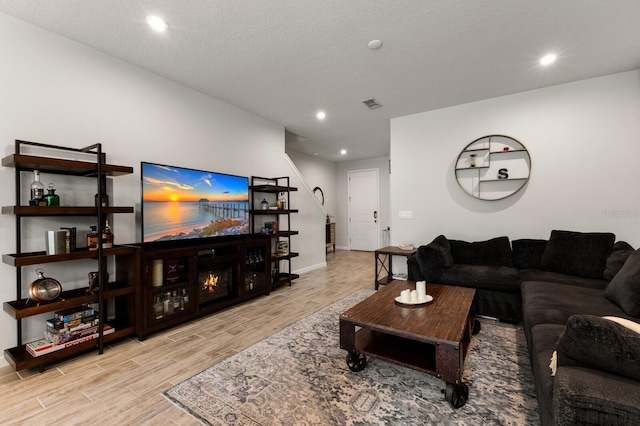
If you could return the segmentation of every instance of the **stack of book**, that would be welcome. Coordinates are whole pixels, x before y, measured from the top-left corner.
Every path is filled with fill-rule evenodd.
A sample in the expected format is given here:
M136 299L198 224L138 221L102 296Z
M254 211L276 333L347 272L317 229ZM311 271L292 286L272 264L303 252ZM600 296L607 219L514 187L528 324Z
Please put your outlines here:
M99 321L97 313L93 308L85 306L78 307L55 312L54 317L46 321L46 329L44 333L44 339L26 344L26 349L32 356L36 357L97 338L99 335ZM115 331L112 326L105 325L103 331L104 335L110 334Z

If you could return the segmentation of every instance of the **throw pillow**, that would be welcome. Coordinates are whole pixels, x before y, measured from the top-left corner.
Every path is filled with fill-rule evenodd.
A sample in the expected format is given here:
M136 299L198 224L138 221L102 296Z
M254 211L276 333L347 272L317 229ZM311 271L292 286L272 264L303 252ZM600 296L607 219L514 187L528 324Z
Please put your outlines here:
M602 279L607 259L611 252L614 244L615 235L611 233L585 233L553 230L541 260L541 269L580 277Z
M440 235L427 245L419 247L416 254L416 259L422 275L426 280L431 280L438 277L443 273L445 269L453 265L453 259L450 252L449 241L442 235Z
M622 267L629 256L635 250L629 244L623 241L619 241L614 244L611 255L607 259L605 269L603 275L605 279L610 281L619 271Z
M489 240L477 242L469 242L457 240L449 240L451 254L455 264L461 264L487 266L505 266L512 267L513 263L511 247L508 237L503 236L494 238Z
M633 252L628 258L620 270L607 285L605 292L605 297L619 307L627 314L634 317L640 317L640 249Z
M537 239L521 239L512 241L513 261L514 267L518 269L539 269L541 265L541 261L547 244L547 240Z
M612 316L606 316L602 318L612 321L613 321L639 334L640 334L640 323L635 322L628 319Z
M592 315L573 315L568 319L566 328L559 338L557 346L557 366L575 366L593 368L633 379L640 380L640 334L633 331L613 321Z
M606 316L602 318L608 320L615 322L640 335L640 323L639 323L623 318L611 316ZM557 368L557 351L553 351L549 366L551 372L551 376L555 376Z

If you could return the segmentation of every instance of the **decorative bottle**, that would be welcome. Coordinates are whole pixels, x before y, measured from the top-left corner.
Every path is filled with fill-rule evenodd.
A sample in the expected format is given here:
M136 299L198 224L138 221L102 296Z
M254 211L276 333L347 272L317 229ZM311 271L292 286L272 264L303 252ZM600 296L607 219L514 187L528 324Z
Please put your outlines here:
M174 312L176 312L180 311L180 297L178 296L176 291L173 291L172 296L173 306L174 308Z
M60 204L60 199L59 195L55 194L55 187L53 183L49 183L47 191L49 192L43 197L46 201L47 206L59 206Z
M174 312L174 306L170 291L165 293L164 306L164 313L168 315L172 315Z
M87 244L89 251L93 251L98 249L98 239L97 227L95 226L90 226L91 232L87 234Z
M155 319L160 319L163 317L164 307L159 295L158 295L156 296L155 297L155 302L153 306L154 311L155 315Z
M261 206L262 210L268 210L269 203L263 198L262 203L261 201Z
M189 309L189 298L188 293L186 289L183 289L183 293L182 296L184 309Z
M103 248L113 248L114 236L109 225L109 221L107 219L105 222L105 227L102 235L103 243Z
M34 181L30 185L30 205L38 205L44 198L44 186L40 180L40 174L39 170L34 170Z
M101 207L108 207L109 203L108 196L109 195L105 193L104 192L100 198L99 194L95 194L95 205L97 208L100 203Z

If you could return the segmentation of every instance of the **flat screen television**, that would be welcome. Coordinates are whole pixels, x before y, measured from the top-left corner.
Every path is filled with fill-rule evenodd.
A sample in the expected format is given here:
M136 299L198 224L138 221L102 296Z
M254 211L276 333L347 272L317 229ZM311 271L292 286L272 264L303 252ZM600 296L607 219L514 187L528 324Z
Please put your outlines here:
M249 234L249 180L245 177L173 166L141 162L141 197L142 243L164 243L235 236Z

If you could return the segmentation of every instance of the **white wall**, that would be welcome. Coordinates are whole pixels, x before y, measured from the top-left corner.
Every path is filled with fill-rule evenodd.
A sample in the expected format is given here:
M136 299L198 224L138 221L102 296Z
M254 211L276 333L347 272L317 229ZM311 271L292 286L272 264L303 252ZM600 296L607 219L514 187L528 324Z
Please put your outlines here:
M609 231L638 248L640 244L640 113L640 80L638 71L631 71L398 118L391 121L391 200L393 243L412 242L417 245L427 243L441 233L448 237L473 241L504 235L512 238L547 238L553 229L584 231ZM467 195L459 188L454 176L453 165L460 151L473 140L489 134L503 134L516 138L528 148L532 162L531 176L527 186L514 196L498 201L481 201ZM411 220L396 218L402 209L414 212Z
M389 182L389 157L379 157L377 158L344 162L337 163L337 203L334 215L336 224L336 243L337 247L349 249L348 232L348 175L349 171L378 169L379 201L379 246L387 246L390 239L388 234L385 230L390 224L390 204L389 195L390 191Z
M307 185L312 192L315 187L320 187L324 195L324 205L320 207L325 214L335 212L337 203L336 198L336 163L297 152L289 151L287 153L302 175ZM320 192L315 193L316 198L321 201Z
M206 96L121 61L0 13L0 50L3 54L0 70L0 151L3 156L13 152L13 140L19 139L80 148L100 141L110 163L134 166L134 174L113 179L112 205L133 205L138 212L140 205L140 160L247 176L290 176L292 171L284 157L284 130L282 126ZM293 217L293 228L299 230L301 235L293 238L294 250L301 253L293 262L294 272L324 262L324 228L316 229L317 218L310 212L315 203L310 195L298 192L292 194L292 202L301 212ZM94 183L78 183L76 179L54 175L43 175L43 183L55 182L63 205L93 205ZM59 279L65 289L86 285L87 273L95 268L95 261L43 265L46 275ZM66 225L88 228L88 223L82 219L63 223L59 219L28 221L23 230L25 237L24 250L44 250L44 231ZM112 221L117 244L140 242L139 214L116 216ZM0 253L15 253L15 217L0 214ZM15 268L2 263L0 267L0 301L15 300ZM0 171L0 206L14 205L14 169L2 167ZM8 314L0 313L0 348L15 347L16 323ZM40 316L26 323L25 337L35 339L42 332ZM33 270L25 267L23 292L36 276ZM292 186L299 186L298 178L292 177Z
M313 230L322 234L322 247L325 252L326 215L335 211L336 202L336 163L297 152L291 151L287 153L297 169L302 181L306 183L306 186L301 184L298 189L300 193L312 198L316 203L308 203L306 212L309 216L307 232L313 223ZM312 265L307 266L302 272L327 265L324 257L322 262ZM320 187L324 195L324 206L321 202L322 198L319 192L313 193L314 187Z

